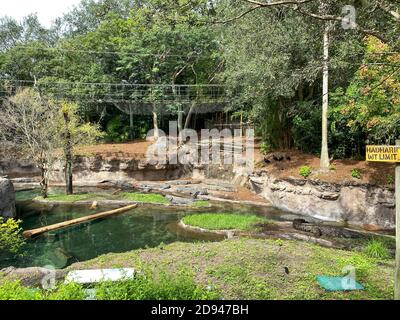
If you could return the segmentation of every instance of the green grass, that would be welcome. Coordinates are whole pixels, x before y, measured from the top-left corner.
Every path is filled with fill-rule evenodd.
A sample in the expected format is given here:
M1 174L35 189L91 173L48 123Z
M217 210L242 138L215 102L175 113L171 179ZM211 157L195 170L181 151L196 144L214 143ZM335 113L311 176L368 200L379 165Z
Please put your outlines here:
M166 199L163 195L157 194L148 193L144 194L140 193L122 193L121 195L124 200L141 202L150 203L166 204L170 203L168 199Z
M202 228L212 230L229 230L233 229L240 230L249 230L254 229L255 225L259 223L267 223L268 221L264 218L253 215L227 214L215 214L211 213L209 214L197 214L185 216L183 219L183 222L188 225Z
M61 194L51 194L45 199L41 196L36 197L35 200L44 200L58 202L68 202L87 201L91 201L105 199L105 197L100 195L88 193L83 193L85 194L75 194L71 195Z
M380 259L384 260L390 258L390 254L389 251L387 247L383 242L376 239L371 239L368 243L364 249L364 253L368 256L372 258Z
M224 299L334 299L393 299L393 281L394 259L382 260L370 258L364 252L354 252L321 247L317 245L298 241L240 238L218 242L196 243L184 243L178 242L154 248L136 250L123 253L110 253L89 261L81 262L68 267L69 270L78 269L129 267L152 269L156 275L162 272L174 276L176 271L189 266L193 270L196 283L201 287L205 287L209 285L218 289ZM349 266L355 267L356 279L367 289L363 291L343 292L326 292L318 284L315 278L319 275L341 276ZM288 268L290 274L285 274L284 267Z
M192 203L191 202L191 206L196 207L206 207L210 206L210 205L209 201L205 200L199 200L197 201L196 201Z
M220 294L216 287L211 287L203 286L195 282L193 274L182 269L177 275L173 276L168 275L162 271L157 277L149 271L134 275L136 276L132 279L119 281L120 282L102 282L93 286L97 300L210 300L219 298ZM33 289L25 287L18 281L6 281L0 287L0 300L84 300L88 295L83 286L75 283L59 284L54 290L47 290Z
M121 200L142 202L147 203L151 203L166 204L171 203L162 195L158 194L146 193L132 193L124 192L116 195L108 194L103 194L85 193L69 195L61 194L50 194L45 200L57 202L72 202L85 201L108 200ZM44 200L41 196L35 198L35 200Z

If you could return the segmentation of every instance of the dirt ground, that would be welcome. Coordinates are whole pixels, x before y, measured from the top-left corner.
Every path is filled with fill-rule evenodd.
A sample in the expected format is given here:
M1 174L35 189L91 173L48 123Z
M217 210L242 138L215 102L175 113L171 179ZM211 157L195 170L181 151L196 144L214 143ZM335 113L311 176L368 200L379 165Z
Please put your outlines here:
M146 150L153 143L145 140L137 140L131 142L114 144L112 143L94 145L81 147L77 150L77 154L82 155L98 155L102 156L106 158L113 157L130 158L137 159L141 159L145 158Z
M359 161L347 159L343 160L335 160L331 161L331 169L327 172L321 172L319 169L320 161L318 156L307 154L303 154L297 151L287 151L275 152L266 156L269 157L274 154L281 154L285 156L284 160L278 161L271 159L269 164L263 161L264 156L258 151L256 151L256 170L261 171L265 171L279 177L286 178L290 177L301 178L299 172L301 167L308 166L312 168L312 173L309 178L314 179L318 179L322 181L337 183L342 183L347 181L357 183L367 183L390 187L394 187L395 169L395 165L388 163L374 163L363 161ZM352 177L352 169L357 169L361 175L360 179Z

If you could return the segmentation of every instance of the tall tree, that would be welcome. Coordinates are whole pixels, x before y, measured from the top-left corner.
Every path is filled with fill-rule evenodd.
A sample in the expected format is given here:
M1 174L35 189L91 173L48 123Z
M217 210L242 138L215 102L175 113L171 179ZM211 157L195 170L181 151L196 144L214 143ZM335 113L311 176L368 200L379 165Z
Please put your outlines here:
M40 171L41 181L40 179L41 193L45 199L48 195L49 175L56 159L56 150L59 141L57 137L58 133L57 126L57 121L58 111L56 106L50 101L44 98L33 89L25 89L18 92L13 96L4 101L0 107L0 134L7 142L12 144L22 151L26 158L33 161Z
M65 163L64 168L66 187L66 194L73 194L73 167L74 155L77 148L83 145L87 145L94 144L98 139L102 137L102 134L97 125L95 125L88 123L83 123L78 114L79 107L76 103L62 102L59 111L58 128L60 143L63 149Z
M344 17L340 16L341 10L345 3L341 1L319 0L278 0L265 2L253 0L244 0L240 3L247 3L249 6L241 11L239 14L226 20L225 22L230 22L238 20L255 11L267 8L274 10L270 15L276 15L277 11L282 15L286 15L289 10L304 18L309 20L313 23L323 23L324 54L322 71L323 75L322 96L323 103L322 112L322 133L321 156L321 169L325 170L329 167L328 142L328 97L329 93L328 86L330 60L329 55L330 37L333 24L344 21ZM355 20L351 21L351 28L364 35L373 35L383 40L383 33L376 29L379 24L379 19L371 19L371 17L366 18L365 12L369 12L364 8L369 6L362 2L358 4L355 0L354 4L362 11L361 15L362 19L361 23ZM389 13L396 19L393 8L386 8ZM381 4L375 1L375 9L379 7L382 8ZM238 1L228 1L229 6ZM392 26L385 26L390 29ZM371 26L375 28L368 28Z

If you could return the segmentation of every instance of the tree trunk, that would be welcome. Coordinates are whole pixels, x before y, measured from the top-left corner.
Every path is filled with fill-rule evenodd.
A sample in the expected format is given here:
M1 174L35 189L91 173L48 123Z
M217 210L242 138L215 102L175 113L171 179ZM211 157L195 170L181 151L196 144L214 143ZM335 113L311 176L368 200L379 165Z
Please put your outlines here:
M41 189L41 195L45 200L48 196L48 183L47 170L45 166L46 165L41 165L40 169L41 175L40 187Z
M67 112L64 112L63 115L64 116L65 128L64 138L65 140L64 150L65 162L65 171L66 193L68 195L72 195L73 193L73 175L72 171L73 161L73 152L72 139L70 130L69 126L70 122L70 118Z
M129 108L130 125L130 139L133 140L134 140L134 132L133 117L133 113L131 105Z
M324 171L329 170L329 163L328 140L328 121L329 87L329 44L330 22L326 22L325 26L324 35L324 41L323 46L324 50L323 73L323 92L322 115L322 144L321 149L320 168Z
M152 112L153 116L153 120L154 134L153 136L155 140L158 140L159 136L158 120L158 116L156 111L155 108L156 107L153 107L153 111Z
M187 117L186 117L184 129L188 129L191 121L191 117L195 108L196 104L194 101L191 105L189 110L188 113Z
M183 110L181 105L179 105L178 108L178 132L179 134L182 130L183 122Z

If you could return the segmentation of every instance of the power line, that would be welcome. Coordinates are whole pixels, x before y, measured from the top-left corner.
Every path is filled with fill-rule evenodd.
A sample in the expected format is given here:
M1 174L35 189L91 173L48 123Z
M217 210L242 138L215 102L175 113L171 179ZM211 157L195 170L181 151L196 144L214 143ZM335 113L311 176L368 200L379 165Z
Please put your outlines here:
M94 54L110 54L119 55L121 54L131 56L142 56L165 57L170 57L187 58L191 56L191 55L196 56L201 56L194 51L189 52L187 55L179 54L173 54L163 53L157 54L153 53L133 52L130 53L128 50L124 51L122 50L118 51L98 50L73 49L58 48L52 47L42 47L36 46L38 47L23 45L18 45L13 48L31 50L54 51L64 52L68 52Z
M4 78L0 78L0 81L4 82L25 83L35 84L36 83L39 85L53 84L60 85L72 85L95 86L103 86L126 87L227 87L223 84L146 84L140 83L136 84L130 83L118 83L96 82L72 82L54 81L50 81L36 82L32 80L12 79Z

